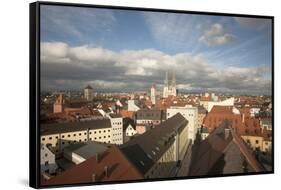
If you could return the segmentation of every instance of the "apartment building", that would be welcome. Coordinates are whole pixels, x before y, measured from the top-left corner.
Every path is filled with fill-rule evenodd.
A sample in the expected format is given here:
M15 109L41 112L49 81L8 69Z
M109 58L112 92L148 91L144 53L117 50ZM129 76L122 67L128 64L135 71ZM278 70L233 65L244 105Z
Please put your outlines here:
M173 106L167 109L167 118L171 118L172 117L178 113L179 113L189 122L188 127L188 133L189 137L187 138L193 142L195 141L196 135L198 131L198 108L196 107L189 106L181 107L177 106Z
M59 123L48 124L44 124L40 126L40 134L41 132L40 142L45 145L54 149L56 153L60 153L65 147L71 144L74 144L78 142L83 142L94 141L102 143L118 144L122 141L122 137L120 141L115 139L120 139L116 134L120 134L121 137L123 134L122 123L120 128L119 125L121 124L116 124L115 120L105 119L100 120L94 120L81 122ZM119 120L116 122L120 122Z
M145 178L156 178L175 177L175 172L176 166L179 160L183 159L186 152L189 144L188 137L188 127L187 129L188 121L179 113L178 113L167 120L154 128L141 135L137 136L121 146L120 149L133 164L141 173Z

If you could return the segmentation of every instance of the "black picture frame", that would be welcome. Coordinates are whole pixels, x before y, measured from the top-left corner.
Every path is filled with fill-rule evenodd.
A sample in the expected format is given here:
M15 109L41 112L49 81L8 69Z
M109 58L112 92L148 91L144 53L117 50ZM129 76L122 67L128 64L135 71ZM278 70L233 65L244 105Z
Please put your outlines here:
M29 185L34 188L47 188L60 187L79 186L92 185L113 184L160 181L167 180L176 180L202 178L227 177L246 175L273 174L275 170L274 163L274 87L274 17L272 16L257 15L239 14L229 13L209 12L178 10L160 9L152 8L130 7L118 6L98 5L71 3L64 3L54 2L40 1L38 2L30 3L29 7L29 30L30 46L29 53L30 64L29 95L29 122L30 120L29 137ZM272 60L272 94L272 142L272 171L268 171L248 173L227 174L219 175L212 175L177 177L168 178L146 179L139 180L117 181L87 183L75 184L53 185L44 186L40 185L40 113L40 42L40 5L67 6L76 7L99 8L123 10L157 12L174 13L206 15L240 17L255 18L270 19L272 23L271 25L272 37L272 56L271 54Z

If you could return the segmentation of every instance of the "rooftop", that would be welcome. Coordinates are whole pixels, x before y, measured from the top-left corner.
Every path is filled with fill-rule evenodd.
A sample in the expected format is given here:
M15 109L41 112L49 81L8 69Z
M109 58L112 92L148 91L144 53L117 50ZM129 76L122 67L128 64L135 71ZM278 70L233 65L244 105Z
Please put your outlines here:
M166 119L166 115L165 111L157 109L141 109L136 112L136 116L137 120L164 120Z
M190 173L188 173L192 176L204 175L221 174L239 173L250 172L260 172L264 170L260 164L255 158L251 151L246 145L242 139L230 126L229 122L225 121L216 129L203 141L197 145L196 150L192 151L194 152L191 164Z
M83 89L94 89L89 85L88 85Z
M94 156L79 164L74 166L68 170L46 181L41 181L41 185L45 186L48 185L77 184L78 183L89 183L103 181L114 181L133 180L142 179L143 177L127 159L119 149L115 145L107 150L99 157Z
M111 126L110 120L108 119L101 119L99 120L95 120L79 122L58 123L46 124L41 124L40 127L40 134L43 135L49 135L54 134L71 132L84 130L91 129L95 129L110 128Z
M95 155L102 153L108 149L107 146L104 145L93 141L89 141L88 143L84 143L74 144L70 145L64 149L64 153L68 153L72 154L74 153L84 158L85 159L87 159Z
M125 144L121 145L121 149L128 158L138 169L144 175L152 166L166 151L174 141L177 131L181 131L185 127L187 126L188 122L180 113L178 113L164 122L152 129L141 135L137 136Z

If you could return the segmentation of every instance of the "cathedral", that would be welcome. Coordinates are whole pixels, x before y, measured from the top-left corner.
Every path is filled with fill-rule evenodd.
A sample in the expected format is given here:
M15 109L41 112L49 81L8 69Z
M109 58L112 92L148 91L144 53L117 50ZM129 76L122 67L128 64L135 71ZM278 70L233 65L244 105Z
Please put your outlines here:
M166 98L169 96L177 96L176 81L175 72L173 72L171 84L169 86L168 76L168 72L166 72L166 77L164 81L163 93L163 97Z

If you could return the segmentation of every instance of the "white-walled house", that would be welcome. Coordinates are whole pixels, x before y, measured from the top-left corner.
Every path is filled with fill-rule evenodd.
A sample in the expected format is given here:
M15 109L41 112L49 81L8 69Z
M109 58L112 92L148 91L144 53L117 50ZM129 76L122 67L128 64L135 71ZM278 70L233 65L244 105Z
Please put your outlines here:
M112 142L110 143L115 144L123 144L123 119L121 115L117 114L107 114L107 116L110 120L111 124L111 128Z
M41 143L40 156L40 167L41 173L54 174L56 171L58 167L55 161L55 155L46 145L42 144Z
M128 100L128 111L134 111L135 112L139 110L141 108L136 105L136 100Z

